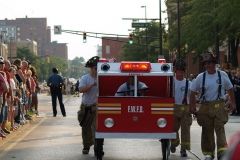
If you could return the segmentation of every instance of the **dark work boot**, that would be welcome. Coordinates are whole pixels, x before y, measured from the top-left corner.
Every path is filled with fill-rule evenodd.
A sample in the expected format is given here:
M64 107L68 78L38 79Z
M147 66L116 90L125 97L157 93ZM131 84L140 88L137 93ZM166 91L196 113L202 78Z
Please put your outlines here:
M176 147L172 145L171 145L170 149L171 153L175 153L176 151Z
M89 152L90 147L84 147L82 151L82 154L88 154Z
M218 156L218 160L222 160L224 156L224 152L220 153L219 152L217 158Z
M180 151L181 157L187 157L188 156L186 151L187 150L183 149Z

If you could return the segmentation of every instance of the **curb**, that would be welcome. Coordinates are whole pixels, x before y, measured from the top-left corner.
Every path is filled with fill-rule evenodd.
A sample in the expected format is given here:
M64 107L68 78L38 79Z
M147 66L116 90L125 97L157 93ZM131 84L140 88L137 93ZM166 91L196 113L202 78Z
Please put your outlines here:
M32 114L32 120L26 120L26 123L24 125L20 125L20 127L15 131L10 131L12 132L5 137L7 138L4 138L0 139L0 147L1 147L5 144L7 143L12 139L17 136L21 133L24 133L31 124L32 123L37 119L37 117L35 113L33 116Z

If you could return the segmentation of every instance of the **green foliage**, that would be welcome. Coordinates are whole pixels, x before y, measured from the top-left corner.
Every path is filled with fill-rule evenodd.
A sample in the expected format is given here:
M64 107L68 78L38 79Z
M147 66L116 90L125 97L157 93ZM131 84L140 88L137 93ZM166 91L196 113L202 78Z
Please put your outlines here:
M133 33L133 42L132 44L126 43L124 46L124 52L122 55L121 60L134 61L145 61L156 62L159 54L159 23L153 21L150 24L147 28L143 29L135 29ZM165 54L168 55L167 42L167 34L164 27L162 27L163 43L163 52L165 52L160 54L163 55Z
M84 65L85 61L83 57L75 57L74 59L69 61L69 77L75 78L78 79L83 75L86 73L87 73L87 67L86 69Z
M23 47L21 48L17 48L17 56L18 58L27 60L34 64L34 62L35 64L37 60L37 56L32 53L27 47Z
M58 69L60 73L61 71L62 76L66 77L68 72L68 65L67 60L64 59L56 56L49 56L50 60L49 66L51 71L53 67L59 68Z
M239 43L240 33L240 23L239 19L240 15L240 0L179 0L180 4L180 15L181 19L180 30L181 35L180 40L180 44L182 49L184 49L184 45L188 43L188 50L194 51L198 55L210 48L215 50L218 45L217 40L219 40L219 45L221 46L226 45L227 41L230 48L232 59L236 61L237 57L237 47ZM168 12L169 30L169 46L171 51L175 51L177 44L177 0L167 0L166 3Z
M40 81L47 80L48 78L52 73L52 68L54 67L58 68L59 71L62 75L64 77L76 78L77 79L87 72L87 67L86 69L84 65L85 61L83 57L77 57L72 60L70 60L68 61L62 58L55 56L37 56L32 53L28 48L24 47L22 48L17 48L17 58L19 58L23 60L29 60L34 67L36 68L38 77Z

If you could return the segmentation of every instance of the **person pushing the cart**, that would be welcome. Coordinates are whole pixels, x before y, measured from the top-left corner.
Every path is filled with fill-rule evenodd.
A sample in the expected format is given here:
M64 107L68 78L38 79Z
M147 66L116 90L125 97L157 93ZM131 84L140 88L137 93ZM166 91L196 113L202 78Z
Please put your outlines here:
M176 147L181 143L181 147L180 151L181 157L187 157L187 153L186 150L190 150L190 127L192 123L192 117L189 111L189 99L190 91L189 93L191 83L192 82L185 78L185 69L186 65L184 61L180 59L175 61L174 66L175 75L174 82L174 96L175 100L174 117L174 130L177 134L177 135L176 139L172 140L171 146L170 148L172 153L176 152ZM178 132L181 127L181 141L180 141Z
M78 112L78 120L82 129L83 150L82 151L83 154L88 154L91 146L94 144L95 140L95 129L96 113L97 93L97 83L96 85L97 77L97 62L99 61L99 57L98 56L94 56L88 60L85 66L85 67L89 68L89 73L81 77L80 81L79 82L79 92L82 93L82 102L80 108Z

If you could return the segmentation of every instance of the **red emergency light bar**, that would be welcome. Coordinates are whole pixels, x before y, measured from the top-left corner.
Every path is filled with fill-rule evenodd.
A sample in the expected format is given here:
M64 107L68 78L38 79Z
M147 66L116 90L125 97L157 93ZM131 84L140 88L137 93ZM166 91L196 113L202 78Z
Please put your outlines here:
M108 62L110 61L105 58L101 58L100 57L99 62Z
M150 72L151 68L151 66L150 62L121 62L120 69L123 72Z
M166 63L166 60L165 59L159 58L158 61L158 63Z

